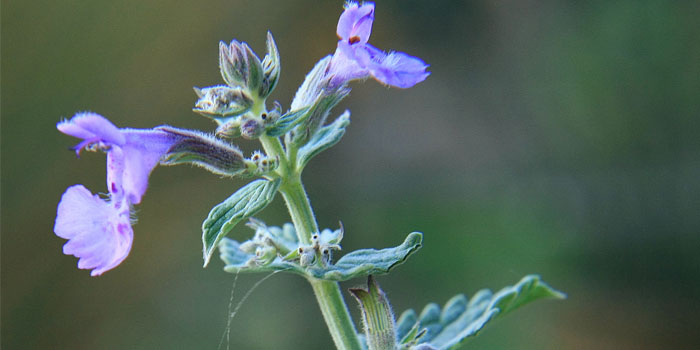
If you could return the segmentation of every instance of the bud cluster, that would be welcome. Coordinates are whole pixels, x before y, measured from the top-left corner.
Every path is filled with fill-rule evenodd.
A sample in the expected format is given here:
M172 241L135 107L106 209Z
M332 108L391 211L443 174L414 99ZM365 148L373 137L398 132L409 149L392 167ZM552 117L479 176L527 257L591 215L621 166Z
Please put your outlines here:
M248 139L258 139L270 125L274 123L281 115L281 106L275 102L275 109L271 112L266 112L265 101L274 89L279 79L280 71L280 62L279 53L272 36L268 31L267 40L267 53L262 62L246 43L241 43L235 40L228 44L220 41L219 50L219 65L221 75L226 84L202 88L195 88L198 99L193 110L201 115L214 119L219 126L216 131L216 135L222 137L233 138L241 136Z
M316 265L323 267L332 266L332 251L341 249L340 243L343 237L343 227L336 230L326 229L313 235L311 245L300 244L294 226L290 223L286 223L282 227L268 226L263 222L254 218L250 218L247 226L255 230L255 234L251 239L240 244L239 249L245 253L253 255L247 263L248 266L263 266L272 263L277 257L287 262L297 261L300 267L310 267Z
M255 230L254 236L249 240L242 243L239 248L244 252L255 255L248 261L248 265L266 265L271 263L277 257L283 257L288 255L297 249L298 243L294 227L291 223L287 223L281 227L269 227L263 222L254 218L250 218L247 226Z
M261 176L266 174L276 169L279 164L279 160L278 156L274 157L270 157L259 151L255 151L249 159L245 159L244 161L246 168L246 174L250 176Z

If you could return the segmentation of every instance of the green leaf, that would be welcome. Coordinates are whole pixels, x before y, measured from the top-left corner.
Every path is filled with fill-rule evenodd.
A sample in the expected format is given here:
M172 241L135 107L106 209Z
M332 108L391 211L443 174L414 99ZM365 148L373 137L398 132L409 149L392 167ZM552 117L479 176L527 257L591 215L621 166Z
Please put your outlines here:
M346 110L342 115L337 118L334 122L319 129L305 145L299 149L297 162L299 168L303 168L308 162L313 157L324 150L338 143L344 134L346 128L350 122L350 112Z
M565 298L564 294L551 288L536 275L527 275L515 285L507 287L494 294L489 290L484 289L478 292L469 301L463 293L450 299L441 310L437 304L432 303L427 305L418 317L414 310L408 310L403 313L397 323L397 339L404 339L415 326L425 330L425 334L420 339L420 344L427 344L437 349L456 349L468 338L476 335L488 322L496 319L521 306L532 301L543 298Z
M286 260L281 255L266 264L255 264L255 254L246 252L240 249L241 244L231 239L223 239L220 244L220 250L221 258L226 265L223 270L231 273L244 272L266 272L280 270L287 270L308 277L336 281L343 281L362 276L384 274L397 265L402 263L413 253L422 246L422 233L415 232L408 235L404 242L400 245L395 247L382 249L363 249L352 252L339 259L336 263L325 266L316 265L306 266L301 266L297 260Z
M298 110L290 111L283 115L272 125L268 128L266 132L268 136L274 137L278 137L286 133L299 123L309 116L309 107L305 107Z
M203 242L203 249L204 267L208 264L214 249L222 238L233 229L233 227L241 221L254 215L265 207L272 201L280 183L279 179L272 181L261 179L252 182L241 188L223 202L214 207L210 212L207 218L202 225L203 234L202 238Z

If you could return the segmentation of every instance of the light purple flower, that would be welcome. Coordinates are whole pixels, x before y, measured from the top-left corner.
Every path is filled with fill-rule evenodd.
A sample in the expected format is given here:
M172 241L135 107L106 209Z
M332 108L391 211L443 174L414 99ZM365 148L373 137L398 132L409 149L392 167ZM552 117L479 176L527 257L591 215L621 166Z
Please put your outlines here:
M333 76L333 84L339 85L347 81L372 77L381 82L388 85L401 88L408 88L424 80L430 73L425 71L428 66L421 59L399 52L392 52L386 53L374 47L368 43L374 18L374 4L369 2L360 5L355 2L348 2L338 22L337 33L340 39L335 53L332 59L328 74Z
M147 187L148 177L161 158L172 146L176 140L174 136L163 131L148 129L119 129L108 120L97 114L88 112L76 114L71 120L61 122L57 124L58 131L84 140L74 147L77 153L86 148L92 150L99 149L107 151L107 170L108 188L111 195L118 197L125 196L131 204L139 204Z
M57 215L54 230L57 236L69 240L63 247L64 254L79 257L78 268L83 269L92 269L91 276L97 276L119 265L126 257L130 251L133 239L133 232L130 222L130 208L125 199L121 201L106 201L93 194L82 185L75 185L68 188L62 197L57 210Z
M78 267L82 269L93 269L91 275L96 276L115 267L125 259L129 252L133 241L133 233L130 220L130 209L133 204L138 204L146 190L149 174L176 141L174 136L163 131L146 129L119 129L106 119L96 113L78 113L70 120L57 123L58 131L84 140L74 147L78 154L83 149L107 151L107 181L109 198L104 201L80 184L69 187L63 195L58 207L54 231L58 236L69 240L64 246L64 253L80 258Z

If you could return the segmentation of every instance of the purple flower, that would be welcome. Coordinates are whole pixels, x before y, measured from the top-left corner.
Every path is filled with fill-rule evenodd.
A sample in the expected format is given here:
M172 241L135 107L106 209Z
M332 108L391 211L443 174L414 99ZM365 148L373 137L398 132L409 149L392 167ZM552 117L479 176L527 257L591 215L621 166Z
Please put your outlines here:
M425 71L428 66L421 59L399 52L392 52L386 53L374 47L368 43L374 18L374 4L368 2L361 5L355 2L348 2L345 6L345 11L341 14L337 28L337 33L340 39L336 51L333 56L328 74L333 76L333 84L339 85L347 81L366 78L370 76L383 83L392 86L402 88L408 88L424 80L430 73Z
M78 267L82 269L92 269L91 276L97 276L119 265L126 257L130 251L133 239L133 232L130 222L130 209L127 201L106 201L93 194L82 185L75 185L68 188L62 197L58 207L54 231L58 237L70 240L62 247L65 255L73 255L79 258Z
M71 120L57 123L58 130L68 135L84 139L74 148L78 154L83 149L95 150L99 149L107 152L107 172L108 188L112 197L126 197L131 204L138 204L146 190L148 177L153 168L157 165L161 158L177 140L174 136L163 131L148 129L119 129L108 120L97 114L88 112L76 114Z
M82 185L70 186L63 195L58 207L54 231L58 236L69 240L64 246L63 252L80 258L78 267L82 269L93 269L91 275L96 276L115 267L125 259L130 250L133 239L133 233L130 220L130 209L133 204L138 204L146 190L149 174L177 140L174 136L163 131L146 129L119 129L106 119L96 113L77 113L71 120L57 123L58 131L84 140L74 147L78 154L83 149L107 151L107 181L109 194L108 199L104 200L93 194Z

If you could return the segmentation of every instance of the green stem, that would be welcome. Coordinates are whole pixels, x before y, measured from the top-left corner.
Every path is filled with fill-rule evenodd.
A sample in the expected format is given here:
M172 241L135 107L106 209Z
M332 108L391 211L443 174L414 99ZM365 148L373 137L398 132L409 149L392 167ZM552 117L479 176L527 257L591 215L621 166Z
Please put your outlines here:
M267 154L271 156L277 156L281 159L277 172L283 180L279 190L282 194L289 211L298 236L301 243L305 245L311 244L311 236L319 231L314 214L301 180L300 173L293 159L289 159L279 139L274 137L261 136L260 140ZM341 350L362 350L361 345L357 336L357 332L337 282L308 278L309 282L312 286L323 316L336 347ZM292 149L289 155L294 155L296 150Z
M280 142L279 138L266 136L261 136L260 141L265 151L268 156L278 156L280 163L277 172L283 179L287 177L291 171L289 162L288 161L283 147L281 142Z
M337 282L313 279L308 279L312 286L325 321L337 348L344 350L360 350L361 346L357 337L357 332L346 305ZM298 234L300 241L304 244L310 244L312 234L318 231L318 226L308 199L298 174L293 173L292 179L288 178L280 188Z

